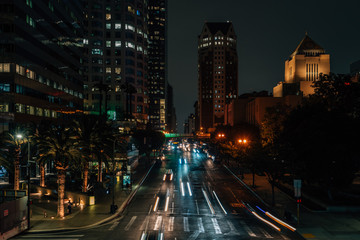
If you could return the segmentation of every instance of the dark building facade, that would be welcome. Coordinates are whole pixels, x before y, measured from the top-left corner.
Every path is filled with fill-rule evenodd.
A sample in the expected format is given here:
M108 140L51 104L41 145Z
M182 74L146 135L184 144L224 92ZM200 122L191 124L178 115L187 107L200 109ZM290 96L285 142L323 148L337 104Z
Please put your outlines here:
M167 96L167 0L149 0L149 4L148 8L149 16L148 26L149 34L148 59L148 74L149 106L149 120L152 128L160 130L165 130L168 123L166 120L167 118L167 113L172 110L167 108L168 97Z
M87 56L85 65L86 67L86 76L84 85L85 97L84 107L87 113L98 114L106 114L111 119L121 121L136 121L137 124L144 126L148 121L148 95L147 82L148 74L147 70L148 54L148 0L128 0L124 1L116 0L111 1L93 0L83 0L85 13L84 25L86 29L85 45Z
M198 101L200 128L205 131L216 126L217 125L225 123L225 105L227 100L230 99L236 98L238 94L238 59L236 47L236 37L233 26L231 22L207 22L204 26L202 31L198 38Z
M173 133L177 132L177 125L176 110L174 106L173 97L173 87L169 84L167 84L167 97L166 108L168 109L166 119L166 129L164 129L168 132L172 132Z
M360 74L360 60L357 61L350 64L350 73L353 74Z
M83 87L81 66L82 60L82 39L83 33L81 28L82 18L82 9L79 1L67 1L63 0L55 1L42 1L28 0L20 1L0 0L0 7L1 18L0 23L0 131L7 130L12 123L22 123L37 122L43 119L50 119L54 120L68 118L70 114L82 112L83 106Z

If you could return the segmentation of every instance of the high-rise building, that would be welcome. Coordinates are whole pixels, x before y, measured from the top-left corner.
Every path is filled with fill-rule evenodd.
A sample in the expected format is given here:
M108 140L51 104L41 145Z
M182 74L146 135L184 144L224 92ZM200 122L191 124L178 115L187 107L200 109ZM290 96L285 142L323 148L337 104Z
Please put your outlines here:
M217 125L225 123L225 105L227 100L230 99L236 98L238 94L238 59L236 47L236 37L232 22L206 22L202 31L198 38L198 101L200 124L200 129L205 131L216 126Z
M360 74L360 60L357 61L350 64L350 73L353 74Z
M176 112L173 101L173 87L169 84L167 84L167 107L165 108L169 109L167 111L166 124L166 128L165 130L169 132L177 132L177 125Z
M149 0L148 10L149 16L148 26L149 34L148 59L148 79L149 101L149 121L153 129L166 130L167 120L166 122L167 113L172 110L167 108L167 55L167 0Z
M0 26L0 131L7 130L12 123L23 123L38 122L43 119L55 120L67 118L71 114L83 111L83 87L81 66L82 60L82 20L82 8L80 2L76 0L70 1L61 0L57 1L46 1L24 0L22 1L0 1L0 8L1 19Z
M106 114L109 118L120 121L127 120L134 120L139 124L143 126L148 123L148 94L147 90L148 34L148 0L114 0L110 1L94 0L83 0L85 9L85 18L84 25L87 30L85 42L87 51L86 76L84 86L85 94L85 109L88 113L99 114Z
M280 82L277 86L273 88L273 97L282 97L288 95L298 95L307 96L310 94L314 93L314 89L312 86L312 82L317 80L320 74L330 74L330 55L326 53L324 49L319 45L315 42L306 34L305 36L295 50L285 62L285 82Z

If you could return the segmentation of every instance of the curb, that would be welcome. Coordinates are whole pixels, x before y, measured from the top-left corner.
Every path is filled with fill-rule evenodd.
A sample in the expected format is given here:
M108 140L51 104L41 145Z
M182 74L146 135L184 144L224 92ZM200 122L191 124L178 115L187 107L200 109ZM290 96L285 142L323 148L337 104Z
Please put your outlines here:
M99 221L95 223L89 225L73 228L64 228L56 229L36 230L30 230L26 231L26 233L31 234L43 233L56 232L62 232L69 231L86 229L94 227L110 221L122 214L123 212L130 203L133 198L143 183L146 179L152 169L154 165L153 163L152 165L145 175L140 180L138 185L125 200L121 205L120 207L113 215Z

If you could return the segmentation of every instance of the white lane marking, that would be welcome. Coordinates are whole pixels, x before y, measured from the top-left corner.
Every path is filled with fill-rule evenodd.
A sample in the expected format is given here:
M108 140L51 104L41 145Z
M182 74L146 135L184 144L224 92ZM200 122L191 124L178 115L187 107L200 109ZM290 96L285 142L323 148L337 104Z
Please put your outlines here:
M202 218L198 218L198 223L199 233L204 233L205 232L202 220Z
M169 221L168 230L169 231L173 231L174 219L174 217L170 217Z
M172 202L172 208L171 212L174 213L174 202Z
M189 182L187 182L188 192L189 190L189 195L192 196L192 192L191 189Z
M162 216L158 216L156 220L156 222L153 230L159 230L161 225L162 220Z
M143 222L139 230L145 230L146 227L148 222L149 222L150 218L150 216L146 216L146 217Z
M256 237L256 235L249 227L244 221L241 221L241 223L246 231L249 235L249 236Z
M188 217L183 217L184 229L185 232L189 232L190 231L189 228Z
M109 228L108 231L112 231L119 223L119 221L114 222Z
M182 196L185 196L184 185L182 181L181 183L181 192Z
M127 231L129 230L131 226L134 222L136 220L137 216L133 216L129 222L126 226L124 230Z
M260 230L264 235L266 238L273 238L269 233L264 230L265 229L260 228Z
M222 234L221 230L216 218L211 218L211 220L212 220L216 235L217 234Z
M289 240L291 239L286 236L281 234L280 236L285 240Z
M149 211L148 210L148 215L150 215L152 208L153 205L151 205Z
M240 235L238 231L236 229L232 222L231 222L227 220L227 222L230 228L231 232L233 232L233 234L238 235Z
M199 208L197 200L195 200L197 209L197 213L199 216L200 212L199 214Z
M213 192L220 206L224 212L226 215L227 213L220 201L216 193L215 192L214 190Z

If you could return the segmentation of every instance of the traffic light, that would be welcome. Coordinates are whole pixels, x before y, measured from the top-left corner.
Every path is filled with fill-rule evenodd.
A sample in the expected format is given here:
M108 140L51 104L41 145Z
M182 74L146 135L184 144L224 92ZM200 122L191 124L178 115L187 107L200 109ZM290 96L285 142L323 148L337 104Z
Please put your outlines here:
M297 203L301 203L302 199L301 201L301 198L297 198Z

